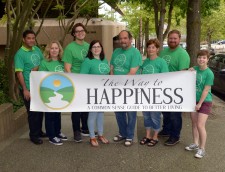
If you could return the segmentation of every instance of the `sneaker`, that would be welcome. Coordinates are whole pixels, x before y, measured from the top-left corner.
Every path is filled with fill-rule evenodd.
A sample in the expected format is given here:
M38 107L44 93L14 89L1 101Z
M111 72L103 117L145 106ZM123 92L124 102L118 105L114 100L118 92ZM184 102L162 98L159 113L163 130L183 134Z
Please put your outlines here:
M171 137L163 144L167 146L171 146L175 145L180 142L179 138L175 138Z
M81 130L81 135L84 136L89 136L89 130Z
M80 131L75 131L74 134L74 138L75 142L80 143L78 142L82 142L81 135Z
M190 144L190 145L185 147L185 150L190 151L194 150L198 150L199 149L198 145L197 145L194 143Z
M85 137L89 136L89 130L82 130L81 133L81 135ZM99 133L95 132L95 136L98 136L98 134Z
M63 141L67 141L68 140L67 136L62 133L60 133L57 137L61 139Z
M55 145L62 145L63 144L61 140L62 139L60 139L56 137L55 137L51 139L49 139L49 142Z
M158 133L158 136L165 137L169 137L170 135L166 133L162 130Z
M197 153L195 155L196 158L201 158L205 156L205 150L203 149L198 149Z

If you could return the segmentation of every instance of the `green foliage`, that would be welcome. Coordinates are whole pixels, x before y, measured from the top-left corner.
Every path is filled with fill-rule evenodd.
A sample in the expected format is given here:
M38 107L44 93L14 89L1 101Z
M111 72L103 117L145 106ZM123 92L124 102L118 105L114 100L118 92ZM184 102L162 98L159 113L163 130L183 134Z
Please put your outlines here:
M3 60L0 60L0 79L1 77L0 82L0 104L7 103L12 103L13 105L14 112L23 106L23 102L21 98L20 97L18 101L12 101L7 94L8 90L7 84L8 86L8 80L6 70L7 70L5 64Z
M221 3L218 9L211 10L210 15L209 15L202 17L201 22L202 23L201 28L201 39L202 41L210 39L209 38L210 35L211 39L212 40L217 40L224 39L225 37L225 29L224 31L225 25L224 21L225 15L225 4L223 3Z

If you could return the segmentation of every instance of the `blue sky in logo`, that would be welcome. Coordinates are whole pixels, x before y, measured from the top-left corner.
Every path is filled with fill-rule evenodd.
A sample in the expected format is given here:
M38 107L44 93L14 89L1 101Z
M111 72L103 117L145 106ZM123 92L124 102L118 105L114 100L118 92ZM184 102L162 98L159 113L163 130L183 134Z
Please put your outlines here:
M67 78L61 75L55 74L53 75L51 75L45 78L42 82L41 87L46 87L54 90L57 91L63 88L72 86L72 85L71 81ZM60 86L56 87L54 86L54 82L55 80L59 80L61 84Z

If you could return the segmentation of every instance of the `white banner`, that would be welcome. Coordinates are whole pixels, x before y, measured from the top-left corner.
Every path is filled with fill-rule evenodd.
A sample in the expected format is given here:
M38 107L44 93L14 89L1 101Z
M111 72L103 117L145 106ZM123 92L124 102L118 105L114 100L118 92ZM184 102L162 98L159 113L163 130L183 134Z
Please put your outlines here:
M30 109L32 111L55 112L66 112L99 111L166 111L170 112L174 111L183 112L189 112L194 111L196 102L195 84L196 82L196 72L192 71L185 71L156 74L142 75L91 75L67 73L45 72L37 72L32 71L30 77L31 104Z

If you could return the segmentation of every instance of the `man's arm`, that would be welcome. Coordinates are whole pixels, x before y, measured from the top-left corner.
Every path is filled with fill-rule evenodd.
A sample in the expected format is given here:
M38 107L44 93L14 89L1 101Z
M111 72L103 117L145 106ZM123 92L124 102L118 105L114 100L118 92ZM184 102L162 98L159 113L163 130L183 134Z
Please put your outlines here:
M20 85L21 85L23 91L23 95L26 100L29 100L30 98L30 94L29 89L28 91L24 80L24 79L23 75L21 71L17 71L16 74L17 77Z
M114 68L113 65L110 65L110 75L114 75L114 71L113 73Z
M70 73L71 73L71 69L72 65L69 63L64 62L64 68L65 72Z
M135 75L138 69L139 69L139 65L138 67L132 68L130 70L128 74L126 75Z

